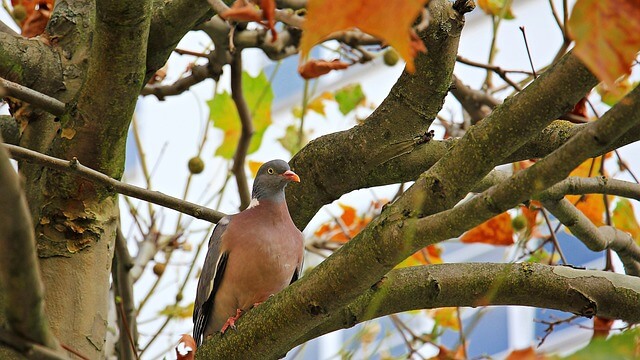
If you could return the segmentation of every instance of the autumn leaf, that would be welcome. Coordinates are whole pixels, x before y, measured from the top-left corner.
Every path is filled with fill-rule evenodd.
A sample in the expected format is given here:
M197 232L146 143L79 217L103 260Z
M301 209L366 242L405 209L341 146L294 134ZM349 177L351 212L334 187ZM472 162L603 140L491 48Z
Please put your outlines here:
M602 318L604 317L596 316L593 319L593 334L592 339L599 338L607 338L610 332L614 322L614 319Z
M457 312L455 307L446 307L444 308L440 308L430 311L431 315L439 326L449 328L455 331L459 331L460 330Z
M414 266L417 266L433 264L440 264L444 262L441 257L442 249L439 245L435 244L433 245L429 245L423 249L419 250L410 256L395 267L396 269Z
M318 43L326 39L333 33L357 28L362 31L378 38L398 51L407 64L407 71L411 72L415 70L413 59L415 55L411 41L412 25L424 7L427 0L406 0L390 3L386 0L309 0L307 4L307 11L306 20L303 26L303 33L300 45L301 59L306 59L312 47Z
M262 162L252 160L248 160L248 165L250 170L252 174L252 177L255 178L259 169L264 163Z
M507 0L478 0L477 4L487 15L502 16L505 20L510 20L515 18L511 8L511 2L509 2L509 6L505 9L506 4L507 6Z
M54 2L53 0L41 0L37 2L38 7L37 11L34 7L36 2L29 2L29 8L27 8L27 16L23 22L21 22L21 32L22 36L29 38L37 36L43 33L47 25L52 13Z
M353 85L348 85L340 89L335 92L335 99L338 104L340 112L345 115L352 111L360 104L365 100L365 96L363 92L360 84L351 84Z
M541 360L546 359L546 355L545 357L544 354L540 354L536 353L532 346L527 348L521 349L511 351L505 360Z
M562 358L568 360L576 360L617 359L638 359L638 339L640 336L640 328L636 327L608 337L609 338L595 338L585 347L570 355Z
M273 99L273 93L269 82L263 71L257 77L252 77L247 73L243 71L242 78L242 82L244 97L251 111L254 131L248 151L248 155L254 152L259 148L264 133L271 123L271 106ZM235 152L241 133L241 122L235 104L232 99L231 94L225 91L221 93L216 94L213 99L208 101L210 112L209 118L213 121L214 126L224 132L223 142L216 150L215 155L228 159L232 158Z
M377 209L372 206L369 212L362 215L363 216L358 215L356 209L348 205L343 204L339 204L342 210L342 213L338 219L338 221L333 221L322 224L314 233L315 238L324 239L328 241L340 243L345 243L357 235L371 220L373 216L372 211Z
M178 318L184 319L191 318L193 313L194 304L193 302L185 306L182 306L173 304L171 305L167 305L163 310L159 311L159 315L161 315Z
M281 146L288 151L292 155L297 153L302 147L306 145L308 141L309 135L307 131L303 131L302 138L303 139L299 140L299 126L291 124L285 129L285 133L282 137L277 139Z
M270 30L272 35L273 41L277 41L277 33L275 27L275 13L276 7L275 0L260 0L260 6L263 11L263 16L266 21L266 25Z
M586 96L582 98L574 105L574 108L569 112L572 114L580 116L584 118L588 119L587 104L587 98Z
M252 3L241 0L236 0L232 5L229 10L225 11L219 15L220 17L226 20L243 21L252 22L258 22L262 20L262 14Z
M604 225L603 219L605 210L603 198L601 194L588 194L584 195L568 195L564 197L577 207L588 218L597 226L601 226ZM601 158L594 158L592 159L588 159L571 172L569 176L590 177L599 175L600 173Z
M514 242L513 238L514 232L510 215L506 212L505 212L496 216L468 231L460 237L460 241L466 243L482 243L496 245L512 245Z
M631 73L631 64L640 49L640 7L637 0L619 0L613 1L591 0L578 0L573 8L568 24L569 35L575 42L574 52L595 75L609 86L613 86L615 82L620 76Z
M640 227L635 217L635 213L632 204L629 200L624 198L620 198L617 203L615 208L612 214L612 219L613 225L617 228L621 230L629 233L636 242L636 243L640 244Z
M337 59L331 61L319 60L312 60L308 61L298 68L299 74L305 79L309 79L316 78L329 72L332 70L338 70L345 69L350 65Z
M601 97L602 102L610 106L613 106L638 85L638 82L631 82L628 76L624 76L618 79L613 85L614 86L609 86L603 83L599 84L596 88L596 90Z

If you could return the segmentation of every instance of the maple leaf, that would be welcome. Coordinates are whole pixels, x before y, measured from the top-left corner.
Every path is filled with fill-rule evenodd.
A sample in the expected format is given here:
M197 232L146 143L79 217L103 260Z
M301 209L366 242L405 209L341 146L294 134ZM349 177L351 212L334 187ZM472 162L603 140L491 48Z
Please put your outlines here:
M476 243L474 242L496 245L512 245L514 242L513 238L514 232L510 215L506 211L473 228L460 237L460 241L464 243Z
M547 359L545 355L536 353L532 347L522 349L514 350L507 356L505 360L540 360Z
M337 59L331 61L319 60L312 60L308 61L298 68L299 74L305 79L309 79L316 78L329 72L332 70L338 70L345 69L350 65Z
M480 8L488 15L501 16L505 19L508 20L514 19L515 17L511 9L511 2L507 8L504 6L507 5L507 0L478 0L477 3Z
M439 308L432 311L431 310L431 314L435 321L438 325L443 327L447 327L455 331L459 331L460 330L457 312L455 307L446 307L444 308Z
M596 76L610 86L622 75L630 74L632 62L640 49L640 7L637 0L619 0L613 1L591 0L578 0L573 9L568 24L569 34L576 44L574 49L575 53Z
M54 0L48 0L46 1L37 1L38 9L33 8L27 9L27 17L21 24L21 32L22 36L29 38L37 36L43 33L51 16L54 3ZM35 6L35 2L31 2L30 4Z
M269 82L264 72L255 77L251 77L248 73L243 72L242 77L242 82L244 97L251 111L254 131L248 151L248 154L255 152L259 147L265 131L271 123L271 105L274 96ZM213 122L214 127L218 128L224 132L223 142L216 150L215 155L230 159L233 157L241 132L241 122L235 104L232 99L231 95L227 91L216 94L212 99L207 102L210 110L210 118Z
M613 87L602 83L597 86L596 90L601 97L602 102L610 106L613 106L638 85L638 82L631 82L628 76L624 76L618 79L613 85Z
M262 13L258 10L250 3L246 3L242 0L236 0L229 9L220 14L221 18L226 20L243 21L249 21L258 22L262 20Z
M253 177L254 178L255 178L259 169L264 163L259 161L249 160L248 161L248 165Z
M176 353L176 360L193 360L195 357L196 347L197 349L196 343L192 336L187 334L183 334L180 339L175 349Z
M415 70L413 60L414 54L412 48L411 34L413 22L419 15L427 0L407 0L390 2L386 0L309 0L307 4L307 11L306 20L303 25L303 33L300 45L301 59L305 59L314 45L326 39L333 33L357 28L362 31L378 38L395 49L406 62L407 71L411 72Z

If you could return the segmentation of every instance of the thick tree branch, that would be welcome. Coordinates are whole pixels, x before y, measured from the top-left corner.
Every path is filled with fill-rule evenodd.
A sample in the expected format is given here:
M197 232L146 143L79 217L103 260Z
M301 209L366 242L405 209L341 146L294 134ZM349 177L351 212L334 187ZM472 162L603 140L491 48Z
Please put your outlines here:
M398 144L412 140L416 135L423 134L432 123L443 104L443 100L449 89L460 33L465 19L452 8L450 2L430 1L429 10L432 17L430 26L419 35L429 50L426 54L420 54L415 60L416 74L403 73L398 80L385 100L363 124L348 130L321 137L312 141L291 160L292 167L305 181L298 186L287 189L287 198L294 222L302 229L322 205L329 203L355 188L367 187L382 177L400 174L397 168L389 165L386 161L398 154Z
M241 126L241 133L234 156L232 171L235 177L241 202L240 206L240 210L244 210L248 207L251 200L251 193L248 184L245 168L245 161L254 131L252 121L252 116L243 94L242 79L242 63L241 52L236 52L233 56L231 67L231 87L232 97L239 115Z
M27 359L34 360L69 360L69 357L61 351L56 351L49 348L23 338L0 328L0 342L10 348L15 350ZM8 354L2 353L6 356Z
M14 145L18 144L20 137L20 131L18 125L16 121L12 116L8 115L0 115L0 135L4 139L5 143Z
M10 96L29 103L35 107L42 109L54 115L60 116L64 114L65 110L65 104L62 102L56 99L26 87L4 79L0 77L0 97L6 96Z
M18 176L10 163L7 151L2 147L0 154L0 207L3 213L0 217L0 280L4 289L9 289L6 294L6 304L4 308L9 325L12 331L24 338L55 350L59 349L58 342L50 331L45 317L43 300L44 296L44 290L40 277L39 266L36 254L36 246L31 217L29 213L26 199L22 190Z
M640 184L609 178L602 176L587 178L574 176L566 179L549 188L542 193L537 195L536 198L543 201L548 200L556 201L560 200L566 195L580 195L593 193L597 193L611 195L615 195L640 201Z
M87 167L81 164L76 160L67 161L42 154L27 149L7 144L3 145L10 153L13 158L23 160L65 172L68 172L84 178L118 193L154 203L189 215L204 220L215 223L226 214L161 193L156 191L152 191L139 187L121 182L101 173Z
M284 290L269 302L269 306L261 306L243 316L240 320L241 331L231 334L227 333L223 339L215 338L199 349L199 353L208 358L246 358L258 353L263 357L275 357L290 349L290 341L285 334L305 333L320 325L328 314L332 314L351 302L406 257L423 247L459 235L464 231L514 206L566 177L572 169L594 153L608 147L623 133L640 121L640 89L637 88L599 120L590 124L562 147L533 166L512 176L509 180L491 188L480 195L452 209L423 218L407 217L393 204L354 238L319 265L308 275ZM492 116L499 114L508 118L509 114L495 110ZM475 141L489 141L489 139L471 137ZM420 205L423 201L422 197L413 202ZM498 124L502 119L494 118ZM549 75L553 79L558 74Z
M531 263L510 264L490 263L462 263L421 266L391 271L377 284L339 311L331 314L321 325L297 339L293 346L335 330L351 327L359 323L387 315L411 310L461 306L470 307L500 305L530 306L564 311L588 317L598 316L635 323L640 322L640 279L624 275L601 271L575 269L563 266L553 266ZM540 296L531 296L532 292Z

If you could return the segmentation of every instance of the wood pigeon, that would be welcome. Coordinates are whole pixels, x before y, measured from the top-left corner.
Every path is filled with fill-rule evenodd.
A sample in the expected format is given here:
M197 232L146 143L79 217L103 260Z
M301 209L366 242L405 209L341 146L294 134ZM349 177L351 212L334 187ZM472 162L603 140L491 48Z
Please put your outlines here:
M284 189L289 182L300 182L298 175L291 171L288 163L282 160L272 160L262 165L258 171L253 185L252 200L248 208L237 214L223 217L216 226L209 241L207 253L198 284L193 316L194 325L193 336L199 346L205 338L217 331L225 332L228 327L235 328L235 322L243 312L264 301L299 278L303 264L303 236L291 219L285 199Z

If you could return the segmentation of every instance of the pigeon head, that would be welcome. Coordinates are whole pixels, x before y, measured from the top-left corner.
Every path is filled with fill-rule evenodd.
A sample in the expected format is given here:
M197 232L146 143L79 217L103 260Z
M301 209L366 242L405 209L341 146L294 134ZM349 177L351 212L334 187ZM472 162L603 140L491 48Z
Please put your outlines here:
M263 164L258 171L253 185L252 198L259 201L261 200L284 201L284 189L289 182L300 182L300 177L291 170L287 162L282 160L273 160Z

